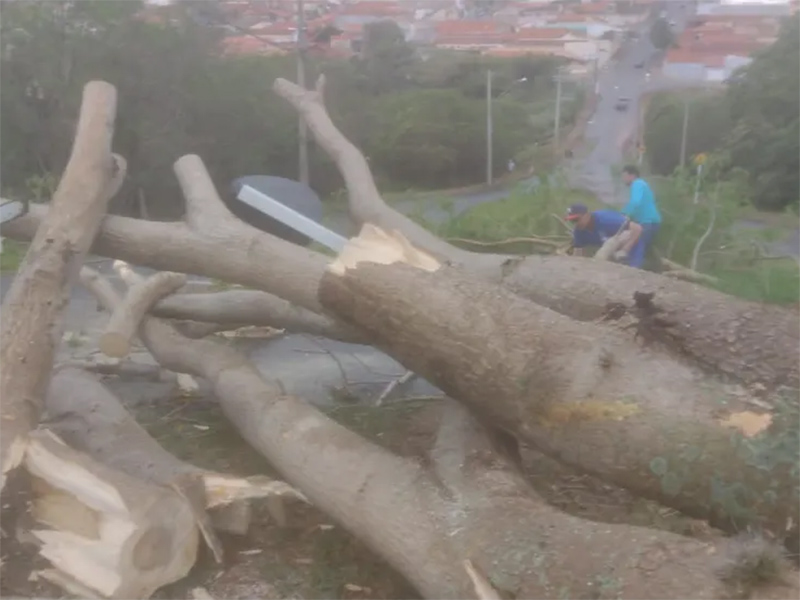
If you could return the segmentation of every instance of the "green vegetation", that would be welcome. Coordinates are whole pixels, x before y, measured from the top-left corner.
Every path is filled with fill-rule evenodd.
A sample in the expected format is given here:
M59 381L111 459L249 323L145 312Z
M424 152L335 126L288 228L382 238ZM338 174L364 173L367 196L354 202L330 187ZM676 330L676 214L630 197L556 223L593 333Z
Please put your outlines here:
M99 77L116 85L119 94L114 149L128 159L128 180L111 207L112 212L134 212L141 197L154 218L178 218L184 208L171 165L183 154L196 153L202 156L223 195L234 177L258 173L297 177L297 115L290 105L271 91L276 77L296 78L294 56L224 56L220 51L221 30L197 24L197 11L206 19L221 19L211 3L175 3L167 10L171 25L147 22L135 16L142 3L132 0L116 5L88 0L69 3L36 0L3 6L2 88L0 92L0 116L4 124L0 164L5 194L27 194L26 181L33 177L57 179L68 156L82 88L86 82ZM328 60L309 55L307 69L309 82L326 73L325 101L336 124L365 153L382 189L437 188L478 184L485 176L486 69L492 68L495 100L494 167L499 176L513 157L519 165L533 143L546 144L551 136L555 94L552 78L560 59L545 57L494 59L463 53L433 52L423 57L405 42L396 24L381 21L366 26L363 53L351 60ZM324 196L342 188L342 179L330 159L313 142L310 146L311 185ZM580 90L568 89L562 112L565 125L573 119L582 101Z
M9 239L3 239L2 246L2 252L0 252L0 274L12 273L16 272L27 250L29 244Z
M800 292L800 275L796 260L790 257L772 257L765 251L765 245L791 233L790 229L766 225L762 228L743 228L736 223L753 214L741 192L743 173L726 180L708 178L697 181L696 174L688 171L678 171L673 177L655 177L651 179L664 220L655 247L659 255L686 266L694 265L697 270L717 277L720 291L751 300L784 304L797 303ZM521 254L553 252L552 244L565 245L569 240L569 232L560 220L569 204L578 201L586 203L591 209L601 208L599 202L585 192L568 188L559 178L549 177L537 188L518 188L507 199L478 206L437 227L416 219L443 237L458 240L471 240L485 245L456 242L469 249ZM515 238L534 238L539 241L507 241ZM706 234L713 213L714 225ZM693 201L697 188L697 204ZM796 223L796 217L788 223Z
M797 167L797 158L800 153L800 56L797 51L800 41L800 20L786 19L776 43L756 54L752 63L736 72L724 93L704 93L687 96L686 92L661 94L652 99L645 118L645 143L648 163L655 172L662 175L669 175L679 166L685 100L690 110L686 144L686 161L700 153L712 154L705 169L727 179L733 176L747 189L745 195L758 209L778 211L800 204L800 171ZM737 171L744 172L744 177L734 176Z
M655 19L650 31L650 38L651 42L655 48L663 50L668 48L673 44L675 37L673 30L667 20L663 18Z

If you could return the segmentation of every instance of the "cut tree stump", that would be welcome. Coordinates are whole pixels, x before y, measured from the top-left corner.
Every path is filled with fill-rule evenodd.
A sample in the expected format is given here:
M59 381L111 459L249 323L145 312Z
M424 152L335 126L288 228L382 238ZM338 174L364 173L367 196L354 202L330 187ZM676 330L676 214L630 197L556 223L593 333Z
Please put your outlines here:
M68 303L71 288L77 278L78 272L106 213L108 202L121 186L126 172L126 161L111 154L117 98L115 88L106 82L92 81L85 86L71 155L49 207L48 215L36 233L3 302L3 318L0 324L0 361L3 367L0 377L0 395L3 399L0 415L0 491L4 485L7 472L19 464L23 456L26 436L37 424L45 391L63 329L62 313Z
M42 577L79 597L116 599L149 598L159 587L183 578L195 563L199 537L194 512L191 506L176 490L129 476L71 448L48 430L31 432L23 463L31 478L34 497L30 511L39 526L30 533L38 540L39 552L53 566L40 572Z
M164 449L138 425L110 391L88 372L66 367L55 374L47 398L45 422L50 435L27 455L26 466L34 479L35 517L50 527L48 532L33 531L36 537L52 545L42 547L41 554L54 565L42 575L66 589L88 594L88 590L107 598L147 598L159 587L183 577L194 563L199 530L219 563L223 558L223 550L214 528L245 534L250 517L249 501L255 498L305 497L287 484L262 476L244 478L202 469L178 459ZM100 535L95 531L109 528L96 518L94 528L72 529L71 521L83 523L94 510L103 513L105 519L117 518L114 535ZM165 548L169 561L142 542L152 557L130 549L139 536ZM118 490L120 499L112 499L108 489ZM158 522L159 534L147 532L155 527L150 521ZM97 493L105 499L98 509ZM141 554L150 561L145 568Z

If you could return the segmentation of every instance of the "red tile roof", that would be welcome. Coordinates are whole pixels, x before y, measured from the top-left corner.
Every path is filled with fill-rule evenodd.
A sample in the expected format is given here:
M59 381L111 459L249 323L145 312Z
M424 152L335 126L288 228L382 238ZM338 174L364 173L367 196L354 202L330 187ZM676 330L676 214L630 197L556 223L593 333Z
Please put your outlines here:
M478 36L495 33L511 31L511 27L507 24L496 21L486 20L451 20L435 22L434 29L437 36L441 35L450 36Z
M248 35L234 36L224 38L221 43L223 53L227 55L239 55L268 54L285 53L285 51L275 46Z
M410 15L414 13L414 6L407 3L378 1L364 1L346 5L342 7L338 14L344 16L365 16L388 17L396 17Z
M574 34L571 30L564 28L544 28L526 27L518 30L514 37L515 41L534 40L555 40Z
M509 42L510 35L503 33L490 33L481 36L457 35L437 36L435 42L438 45L471 45L476 46L505 44Z

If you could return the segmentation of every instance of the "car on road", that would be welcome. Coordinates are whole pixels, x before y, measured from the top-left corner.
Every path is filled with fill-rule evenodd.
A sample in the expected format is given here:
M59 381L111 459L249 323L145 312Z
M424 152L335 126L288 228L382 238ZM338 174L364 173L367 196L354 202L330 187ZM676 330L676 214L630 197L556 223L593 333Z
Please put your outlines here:
M614 107L618 111L626 111L629 107L631 99L626 97L619 97Z
M643 68L645 64L645 61L643 60L634 64L634 68L639 69Z

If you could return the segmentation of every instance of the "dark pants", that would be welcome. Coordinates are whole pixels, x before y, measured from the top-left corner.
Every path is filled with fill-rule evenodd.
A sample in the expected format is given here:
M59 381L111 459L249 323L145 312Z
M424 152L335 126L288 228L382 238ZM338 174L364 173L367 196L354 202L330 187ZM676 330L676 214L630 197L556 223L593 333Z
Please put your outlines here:
M645 256L648 248L652 243L655 236L660 228L660 224L655 223L642 224L642 232L637 242L631 250L628 261L628 265L637 268L642 268L644 263Z

